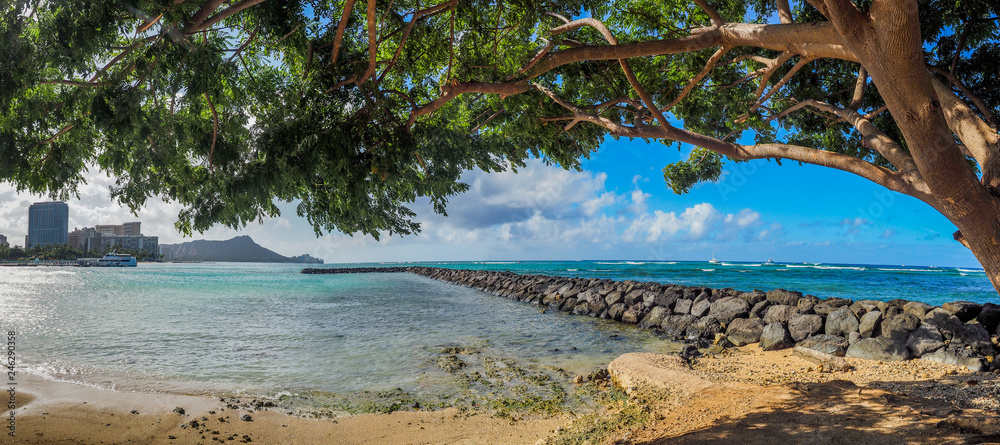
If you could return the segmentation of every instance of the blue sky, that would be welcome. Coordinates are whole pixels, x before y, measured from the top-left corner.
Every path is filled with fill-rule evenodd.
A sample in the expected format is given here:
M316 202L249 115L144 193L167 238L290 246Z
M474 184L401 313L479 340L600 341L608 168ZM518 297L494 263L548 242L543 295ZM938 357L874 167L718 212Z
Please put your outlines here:
M472 186L468 193L451 198L448 218L433 213L424 201L413 205L424 230L419 236L374 238L333 233L317 238L305 220L295 215L295 203L281 203L282 216L239 230L218 227L194 238L224 239L243 234L252 236L257 242L284 255L312 254L332 262L389 261L634 259L639 260L708 260L714 252L718 260L774 261L979 267L971 253L952 239L953 225L930 207L913 198L891 192L860 177L826 168L761 160L738 164L728 163L719 182L700 184L686 195L676 195L664 185L661 168L686 156L688 149L647 142L610 139L576 172L534 161L517 174L468 172L462 178ZM162 244L185 241L172 227L179 207L154 199L137 217L109 200L107 187L114 181L98 172L90 172L88 185L81 190L81 199L70 201L70 227L79 227L142 220L144 234L159 236ZM8 184L0 185L0 233L8 236L13 244L22 244L27 222L27 206L44 198L15 192Z

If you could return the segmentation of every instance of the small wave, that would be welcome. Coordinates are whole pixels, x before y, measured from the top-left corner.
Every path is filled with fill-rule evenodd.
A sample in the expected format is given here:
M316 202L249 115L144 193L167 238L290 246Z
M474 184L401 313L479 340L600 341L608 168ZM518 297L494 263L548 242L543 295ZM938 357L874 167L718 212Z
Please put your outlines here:
M848 270L863 271L868 269L863 267L847 266L825 266L817 264L809 265L802 265L786 264L785 267L794 268L810 268L822 270Z
M624 263L619 262L596 262L593 264L608 265L620 265Z
M639 262L629 261L625 261L624 264L633 265L639 265L648 264L645 262Z
M889 271L912 272L944 272L944 270L938 269L923 269L901 268L877 268L877 270L884 271Z
M579 269L573 269L568 268L568 269L565 270L569 271L579 271Z
M960 271L958 272L973 273L985 273L985 271L984 270L970 269L956 268L955 270Z
M712 272L717 270L715 269L700 269L703 271L708 272Z
M661 264L678 264L678 262L664 262Z

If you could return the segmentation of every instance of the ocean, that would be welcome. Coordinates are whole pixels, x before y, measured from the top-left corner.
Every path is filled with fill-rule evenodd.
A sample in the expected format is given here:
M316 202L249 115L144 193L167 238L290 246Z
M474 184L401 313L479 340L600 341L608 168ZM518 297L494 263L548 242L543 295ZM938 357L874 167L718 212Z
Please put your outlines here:
M324 275L300 275L303 265L236 263L164 264L142 264L134 268L0 267L0 329L17 331L17 352L20 369L55 379L122 391L154 391L196 394L274 396L278 394L337 393L399 389L414 393L434 392L451 384L439 361L446 348L469 348L483 354L543 369L563 370L569 376L588 372L627 352L671 352L679 347L652 331L603 320L551 311L407 273ZM956 300L991 302L998 298L983 271L974 269L866 265L603 261L513 262L438 262L391 264L473 269L506 270L521 273L661 282L745 290L784 288L822 297L887 300L900 298L936 304ZM373 264L340 264L321 267L359 267Z

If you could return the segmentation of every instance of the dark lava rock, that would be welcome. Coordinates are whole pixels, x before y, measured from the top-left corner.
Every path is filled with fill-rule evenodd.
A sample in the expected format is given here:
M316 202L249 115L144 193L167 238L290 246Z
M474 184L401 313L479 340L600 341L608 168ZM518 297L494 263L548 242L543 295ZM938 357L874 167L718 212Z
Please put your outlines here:
M806 295L798 300L796 307L799 313L804 314L810 314L814 313L813 309L815 305L821 301L817 297L810 295Z
M609 318L619 321L621 320L622 316L626 309L626 306L622 303L617 303L610 306L608 310L608 314Z
M930 325L925 324L920 326L910 334L906 343L913 356L917 357L921 357L944 347L944 338L938 329Z
M920 321L916 316L906 313L889 316L884 316L881 325L881 336L896 340L904 340L908 338L910 334L921 325Z
M920 360L926 360L953 365L964 367L972 371L981 372L989 369L989 362L983 357L968 349L951 346L939 349L936 351L922 356Z
M668 290L661 293L655 295L654 300L654 304L657 306L663 307L668 309L672 309L679 298L681 294L680 293Z
M920 302L916 302L912 301L903 304L902 308L904 313L908 313L922 319L926 314L928 312L932 310L934 307L926 303Z
M791 337L796 342L801 341L821 331L823 327L823 320L821 316L813 314L804 314L791 317L788 321L788 330Z
M745 300L752 307L757 304L763 301L766 301L766 293L758 290L753 290L755 291L741 293L739 296Z
M872 360L889 361L903 361L909 359L909 353L905 341L895 340L884 337L876 337L872 338L864 338L850 345L846 353L846 357L854 357Z
M700 318L688 327L685 333L686 338L690 340L705 339L714 339L715 335L724 332L721 322L710 316L705 316L707 317Z
M717 319L722 323L727 325L735 319L747 317L750 308L748 303L744 300L738 297L725 297L712 302L710 308L709 315Z
M708 313L711 308L711 303L707 298L700 300L696 300L692 306L690 314L699 317L703 317L708 314Z
M621 323L629 324L637 324L640 320L643 314L640 308L641 304L635 305L625 311L622 315Z
M881 335L881 329L882 315L881 311L875 310L866 313L862 316L859 322L859 332L862 338L866 338L877 337Z
M794 315L798 314L797 310L794 306L778 304L774 304L768 308L763 318L765 323L768 324L776 322L785 323Z
M880 310L880 304L885 304L885 303L873 300L860 300L855 302L849 306L852 312L859 317L861 317L867 313L873 311Z
M666 335L676 338L681 338L685 335L687 328L693 324L698 318L688 314L666 315L660 326Z
M646 316L642 319L638 325L641 328L646 328L659 327L666 315L669 315L669 311L667 308L659 306L654 306Z
M624 302L624 297L622 292L611 292L604 298L605 302L608 306L612 306L616 304Z
M982 310L977 316L975 320L978 323L982 325L992 334L997 334L997 329L1000 324L1000 305L989 303L987 303L982 306Z
M791 338L789 333L782 323L777 322L768 324L764 328L760 337L760 346L764 351L783 349L793 347L795 344Z
M801 292L784 290L785 289L776 289L766 293L767 300L774 304L796 306L797 302L802 296Z
M849 307L842 307L830 313L826 320L825 331L827 335L846 337L852 332L859 330L859 323L858 319Z
M752 343L760 342L762 333L765 327L763 322L759 319L736 318L730 323L726 331L726 337L737 346L743 346Z
M978 304L966 301L955 301L942 304L942 308L960 319L964 323L973 319L982 311L982 306Z
M766 310L770 307L770 302L763 300L753 305L752 309L750 311L749 316L755 318L759 318L763 319L766 314Z
M693 303L693 301L688 299L678 299L675 304L674 311L675 314L689 314Z
M248 422L253 420L251 415L249 414L243 414L240 419L243 421L248 421Z
M994 355L996 347L990 339L990 334L983 325L977 324L962 324L952 331L951 340L951 345L958 346L969 346L973 350L978 353L985 356ZM945 337L949 337L947 333L944 333Z
M835 297L831 297L820 302L813 306L813 312L824 317L828 315L838 308L852 304L852 300Z
M822 334L812 336L797 344L803 347L838 356L844 356L849 346L848 340L841 336Z

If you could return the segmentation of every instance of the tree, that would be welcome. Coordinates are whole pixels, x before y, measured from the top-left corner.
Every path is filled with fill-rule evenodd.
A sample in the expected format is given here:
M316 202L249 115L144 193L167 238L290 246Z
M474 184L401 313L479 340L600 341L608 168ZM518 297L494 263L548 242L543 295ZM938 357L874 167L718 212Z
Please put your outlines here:
M60 195L73 194L84 169L93 163L119 179L111 195L136 210L154 194L185 204L177 225L182 231L203 230L215 223L237 226L278 212L273 200L302 200L298 210L320 231L409 233L418 229L406 204L424 196L442 213L448 196L466 189L456 180L464 169L476 167L489 171L520 166L528 156L539 156L572 169L608 136L695 145L690 159L664 168L666 183L680 194L699 181L718 179L724 163L762 159L787 160L841 169L926 202L956 224L955 239L970 248L1000 291L1000 167L996 113L1000 105L998 19L1000 5L993 1L887 0L730 1L568 0L562 2L396 1L159 0L127 5L93 0L47 2L20 0L5 10L0 78L0 177L25 190ZM755 144L736 143L752 136Z

